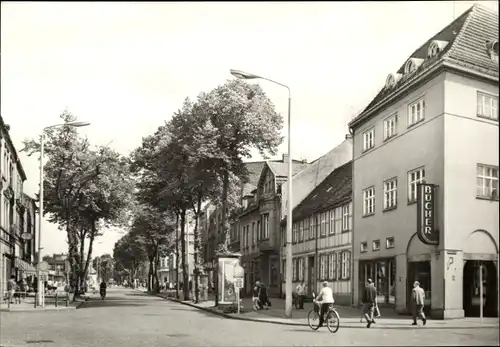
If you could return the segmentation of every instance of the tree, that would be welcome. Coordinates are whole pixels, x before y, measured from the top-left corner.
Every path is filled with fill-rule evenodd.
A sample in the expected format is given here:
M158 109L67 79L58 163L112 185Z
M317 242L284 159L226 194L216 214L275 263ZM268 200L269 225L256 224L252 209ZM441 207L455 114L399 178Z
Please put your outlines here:
M132 283L136 276L136 273L140 263L147 259L146 254L144 249L135 239L133 234L129 233L125 235L115 243L113 251L113 257L115 260L115 267L121 267L126 270L129 275L129 282Z
M45 154L48 159L44 167L44 214L50 214L49 221L57 223L60 229L66 229L71 276L71 282L77 294L83 287L92 253L93 242L107 226L124 224L129 208L134 185L131 177L128 160L110 148L105 146L92 147L88 140L80 137L74 127L63 126L55 128L51 128L46 131ZM33 140L24 140L24 150L30 155L40 151L40 143ZM77 120L72 114L66 111L60 117L65 122L71 122ZM85 239L89 239L87 257L84 256L85 244Z
M110 278L112 278L114 266L114 260L111 256L110 254L104 254L93 259L92 264L93 268L98 272L98 274L103 281L108 282Z
M173 244L174 223L171 217L168 213L163 213L149 206L142 205L136 210L131 230L131 235L133 236L133 240L143 248L149 262L149 271L148 290L159 292L159 284L158 273L159 261L161 257L165 257L170 251Z
M222 223L225 235L224 243L221 248L224 252L228 252L229 243L227 218L228 212L228 198L231 174L243 180L247 173L243 164L243 158L249 158L253 148L257 149L262 156L275 155L283 138L279 135L283 125L283 118L275 112L273 104L258 85L252 85L240 80L231 80L209 92L199 95L197 102L197 113L204 116L215 134L215 145L210 147L216 150L211 155L215 160L222 183Z

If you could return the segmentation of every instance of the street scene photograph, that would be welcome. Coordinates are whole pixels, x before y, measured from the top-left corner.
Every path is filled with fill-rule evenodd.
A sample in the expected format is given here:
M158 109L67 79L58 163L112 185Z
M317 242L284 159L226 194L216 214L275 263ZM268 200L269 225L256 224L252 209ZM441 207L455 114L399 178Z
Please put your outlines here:
M39 2L1 1L0 42L0 347L334 346L499 346L499 29L499 1L257 2Z

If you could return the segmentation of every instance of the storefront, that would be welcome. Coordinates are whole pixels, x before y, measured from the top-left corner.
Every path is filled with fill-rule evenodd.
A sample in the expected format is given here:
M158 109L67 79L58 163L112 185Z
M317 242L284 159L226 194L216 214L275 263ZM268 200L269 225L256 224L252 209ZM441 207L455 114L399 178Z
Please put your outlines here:
M383 306L388 305L393 306L396 302L396 263L394 258L387 258L385 259L380 259L365 261L360 261L359 274L359 287L360 300L362 299L363 291L368 279L371 279L375 284L378 293L377 300L378 304Z

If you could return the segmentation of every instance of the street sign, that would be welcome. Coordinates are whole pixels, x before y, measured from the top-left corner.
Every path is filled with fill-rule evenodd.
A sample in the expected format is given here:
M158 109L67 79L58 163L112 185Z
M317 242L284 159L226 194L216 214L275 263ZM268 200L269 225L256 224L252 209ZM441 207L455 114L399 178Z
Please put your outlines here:
M33 234L27 233L22 233L21 236L22 239L28 241L32 239L33 238Z
M234 284L235 288L243 288L244 286L244 281L243 277L235 277L234 280Z
M41 271L47 271L49 267L49 264L45 261L43 261L39 263L38 266Z

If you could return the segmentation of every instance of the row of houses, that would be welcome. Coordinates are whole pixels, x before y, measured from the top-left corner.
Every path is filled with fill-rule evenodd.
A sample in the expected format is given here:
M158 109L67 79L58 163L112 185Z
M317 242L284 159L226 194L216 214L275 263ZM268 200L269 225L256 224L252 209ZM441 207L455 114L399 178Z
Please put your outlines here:
M287 209L292 208L292 224L293 283L307 282L309 296L325 279L332 284L338 303L360 305L363 286L370 277L377 286L380 305L387 305L402 313L409 311L412 284L417 279L426 292L427 304L434 318L453 318L479 315L479 287L483 287L485 316L498 316L499 307L498 298L498 117L498 13L476 4L414 51L403 64L388 76L382 89L364 110L350 122L346 140L330 152L311 163L293 160L293 203L288 207L287 188L287 154L278 160L247 163L248 179L241 185L240 200L243 210L230 228L231 250L242 254L241 263L245 270L245 294L256 280L264 282L273 296L284 296ZM223 237L220 208L208 203L201 219L201 231L204 241L203 256L211 268L215 267L216 250Z
M9 133L10 128L0 115L0 223L0 295L3 296L7 289L6 284L8 279L14 275L17 281L25 277L30 284L36 272L34 265L35 257L35 244L36 216L38 210L34 199L23 192L23 185L27 178Z

